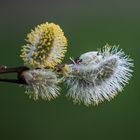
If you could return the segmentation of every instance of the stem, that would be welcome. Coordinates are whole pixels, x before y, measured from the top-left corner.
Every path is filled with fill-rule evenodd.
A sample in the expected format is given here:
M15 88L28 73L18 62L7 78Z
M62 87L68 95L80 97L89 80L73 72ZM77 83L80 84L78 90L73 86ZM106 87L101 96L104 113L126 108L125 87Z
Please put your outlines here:
M0 78L0 82L17 83L15 84L25 84L26 85L27 84L25 79L21 75L23 71L29 70L30 69L25 66L12 67L8 68L5 66L0 66L0 74L9 73L17 73L17 79L12 79L4 78ZM60 64L56 66L56 70L59 71L63 70L61 69L66 65L64 64ZM46 69L49 69L47 66Z
M24 66L12 67L8 68L5 66L0 66L0 74L9 73L17 73L17 79L2 78L0 78L0 82L17 83L15 84L28 84L26 83L24 78L20 76L22 72L29 69L30 68L28 68Z
M0 69L0 74L7 73L22 73L24 71L30 69L24 66L14 67L8 68L5 66L1 66Z
M27 84L22 81L23 80L16 79L12 79L4 78L0 78L0 82L5 82L18 84Z

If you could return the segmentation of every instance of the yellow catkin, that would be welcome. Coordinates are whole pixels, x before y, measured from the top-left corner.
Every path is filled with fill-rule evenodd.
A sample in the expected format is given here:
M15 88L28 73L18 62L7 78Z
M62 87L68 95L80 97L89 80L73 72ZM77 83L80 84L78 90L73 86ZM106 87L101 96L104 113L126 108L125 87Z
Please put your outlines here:
M63 75L68 75L69 73L70 71L71 73L71 69L69 65L65 65L62 70L61 73L63 73Z
M50 23L46 22L46 23L39 25L27 35L27 40L28 44L23 46L21 52L22 50L22 52L21 56L26 65L30 67L47 67L54 68L57 64L61 63L62 60L65 55L65 54L67 47L67 40L65 36L64 37L64 33L61 28L57 25L53 23Z

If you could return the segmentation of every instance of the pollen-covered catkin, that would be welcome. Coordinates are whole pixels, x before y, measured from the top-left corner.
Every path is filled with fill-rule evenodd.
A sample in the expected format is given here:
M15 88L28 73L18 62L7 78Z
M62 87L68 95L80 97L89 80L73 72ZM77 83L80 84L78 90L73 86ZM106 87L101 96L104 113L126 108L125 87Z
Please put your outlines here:
M39 25L27 35L27 44L23 46L22 47L22 52L21 56L24 62L24 64L30 68L42 68L46 67L53 68L58 64L61 63L62 60L65 55L67 48L67 40L65 36L64 37L64 33L61 28L57 25L53 23L50 23L46 22L46 23Z

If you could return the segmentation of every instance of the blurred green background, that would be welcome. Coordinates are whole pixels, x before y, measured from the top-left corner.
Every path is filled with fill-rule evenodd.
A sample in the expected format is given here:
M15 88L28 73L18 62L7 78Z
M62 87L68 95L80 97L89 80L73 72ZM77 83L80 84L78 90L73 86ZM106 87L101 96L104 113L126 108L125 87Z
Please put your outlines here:
M71 100L67 100L65 96L67 90L63 87L62 95L58 98L50 102L45 102L41 101L35 102L29 99L24 93L25 89L13 84L0 83L0 140L78 140L133 140L140 139L140 77L139 79L140 66L140 1L132 0L127 1L127 0L82 0L37 0L39 1L31 0L29 1L25 0L14 0L10 1L6 0L1 0L0 7L0 65L5 65L9 66L22 65L22 61L19 57L20 53L20 46L25 43L26 34L37 25L47 21L59 24L64 31L69 41L68 51L64 61L68 61L70 56L76 57L85 52L98 49L107 43L114 45L120 45L121 48L134 59L135 66L134 70L133 77L130 81L130 84L125 87L125 90L110 102L105 102L97 106L86 107L83 105L74 105Z

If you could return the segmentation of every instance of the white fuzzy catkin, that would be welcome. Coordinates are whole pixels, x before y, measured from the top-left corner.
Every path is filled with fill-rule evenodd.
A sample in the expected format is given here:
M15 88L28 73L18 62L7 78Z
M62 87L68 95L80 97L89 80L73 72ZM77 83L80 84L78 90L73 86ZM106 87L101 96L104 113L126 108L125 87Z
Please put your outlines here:
M132 71L130 68L133 66L132 59L125 55L123 51L119 50L117 46L110 47L109 45L106 45L103 49L97 52L89 52L84 54L79 57L80 63L75 63L68 66L72 69L71 70L64 78L64 80L69 87L70 88L67 95L68 97L72 98L75 103L81 103L81 102L88 106L88 105L93 104L95 105L105 100L105 99L109 101L110 100L115 97L118 93L119 92L123 90L123 88L126 84L132 75L131 73Z
M35 69L37 70L28 70L24 72L23 73L22 75L26 81L28 85L26 87L26 94L30 96L29 97L35 100L41 99L46 100L50 100L57 97L59 94L60 89L57 85L59 81L55 73L51 70Z

